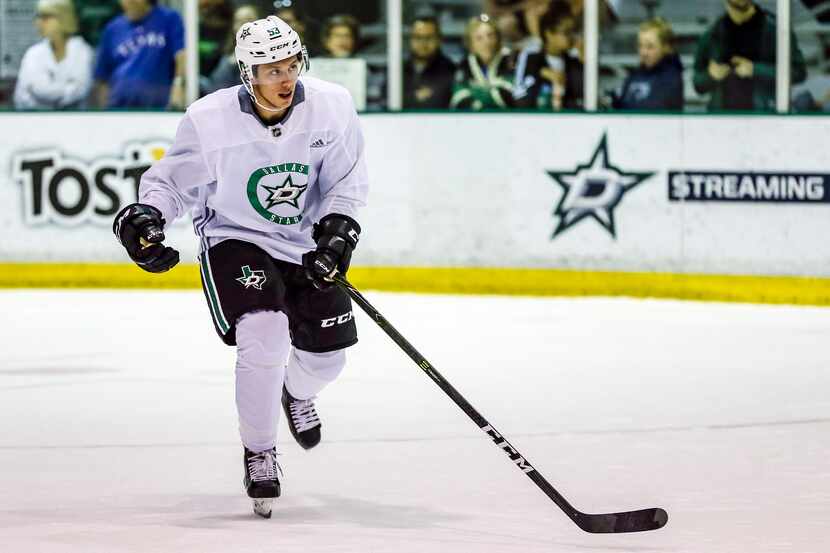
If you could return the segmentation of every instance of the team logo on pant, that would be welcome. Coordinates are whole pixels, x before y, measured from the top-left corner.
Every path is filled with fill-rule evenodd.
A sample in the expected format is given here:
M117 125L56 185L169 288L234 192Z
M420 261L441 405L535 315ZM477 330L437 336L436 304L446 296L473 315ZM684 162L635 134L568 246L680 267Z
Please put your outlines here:
M321 322L321 328L329 328L338 325L345 324L353 319L353 311L348 312L343 314L336 317L324 319Z
M282 225L290 225L298 223L302 220L302 213L304 206L304 199L303 195L308 186L308 165L297 163L284 163L258 169L252 173L248 180L247 187L247 196L252 206L259 215L271 222Z
M241 268L242 272L242 276L235 279L243 285L247 289L251 286L257 290L262 290L263 285L267 279L263 270L251 270L250 265L246 265Z
M595 150L591 159L587 164L580 165L573 171L547 171L548 175L554 179L558 185L562 187L564 193L554 213L560 219L550 239L552 239L588 217L593 218L614 238L616 238L614 211L626 193L655 173L651 172L626 172L612 165L609 158L607 143L607 136L603 135L601 141Z

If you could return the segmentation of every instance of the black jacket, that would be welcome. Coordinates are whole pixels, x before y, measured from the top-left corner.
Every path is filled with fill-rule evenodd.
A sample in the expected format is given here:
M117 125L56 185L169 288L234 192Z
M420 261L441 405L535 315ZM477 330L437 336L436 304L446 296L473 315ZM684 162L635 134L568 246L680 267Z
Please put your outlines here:
M442 53L438 53L421 72L417 71L414 63L411 59L407 60L404 66L403 81L404 90L403 107L407 109L449 109L456 69L455 64ZM423 100L417 100L416 91L425 87L431 90L431 95Z
M637 67L625 80L619 92L614 98L612 106L616 109L625 110L682 110L684 101L683 95L682 62L677 54L671 54L666 56L652 68Z
M547 57L544 52L538 51L532 52L524 51L520 55L516 65L516 73L514 89L515 107L528 108L551 109L550 103L551 95L551 82L541 76L541 70L548 66ZM584 74L583 64L577 59L566 54L563 58L566 83L562 104L563 109L579 109L583 106Z

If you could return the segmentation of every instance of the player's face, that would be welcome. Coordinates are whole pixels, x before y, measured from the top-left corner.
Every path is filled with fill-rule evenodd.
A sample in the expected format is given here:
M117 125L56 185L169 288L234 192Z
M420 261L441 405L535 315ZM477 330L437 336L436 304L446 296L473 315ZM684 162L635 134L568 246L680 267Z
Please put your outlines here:
M287 109L291 104L302 64L296 55L294 57L272 63L255 66L256 74L253 83L259 98L265 102L267 107L278 110Z

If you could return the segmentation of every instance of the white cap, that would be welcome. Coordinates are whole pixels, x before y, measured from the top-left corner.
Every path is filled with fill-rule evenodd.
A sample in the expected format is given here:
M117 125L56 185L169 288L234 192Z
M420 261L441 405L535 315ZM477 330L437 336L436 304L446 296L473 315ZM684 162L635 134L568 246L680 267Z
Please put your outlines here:
M266 18L247 23L241 26L237 33L236 38L235 56L240 69L241 79L249 94L253 95L252 83L254 79L253 66L271 63L302 54L304 66L308 68L308 58L306 49L301 43L299 35L286 22L273 15Z

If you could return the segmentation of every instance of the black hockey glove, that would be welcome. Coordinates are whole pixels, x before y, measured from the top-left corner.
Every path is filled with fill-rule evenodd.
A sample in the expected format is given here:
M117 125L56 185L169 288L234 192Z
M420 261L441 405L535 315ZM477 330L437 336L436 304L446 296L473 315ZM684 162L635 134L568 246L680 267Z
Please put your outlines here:
M120 211L113 222L113 231L119 241L125 248L130 258L141 268L149 272L158 273L167 271L179 262L179 254L177 250L162 244L165 237L163 231L165 222L160 211L154 207L144 204L136 203L127 206Z
M345 275L349 267L352 253L358 242L361 229L358 223L348 216L337 214L330 214L323 217L313 228L312 237L317 244L317 248L303 255L302 262L308 276L317 288L324 288L332 285L331 278L335 272Z

